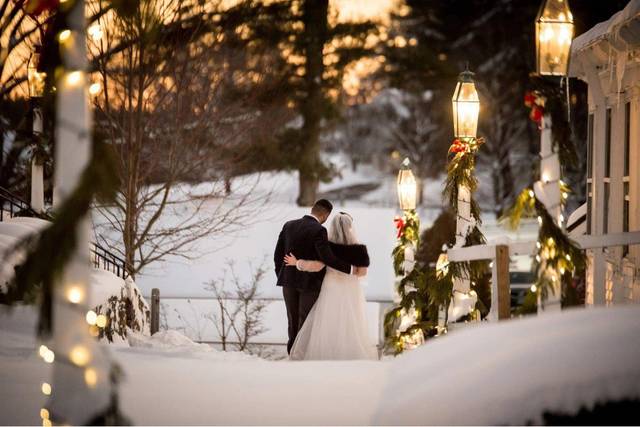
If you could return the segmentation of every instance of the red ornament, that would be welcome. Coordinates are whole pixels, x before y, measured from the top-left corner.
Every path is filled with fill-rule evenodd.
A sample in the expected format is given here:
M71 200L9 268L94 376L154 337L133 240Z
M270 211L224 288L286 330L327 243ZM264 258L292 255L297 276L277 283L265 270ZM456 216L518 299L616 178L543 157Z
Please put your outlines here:
M530 108L535 104L536 99L536 95L532 92L527 92L524 97L524 105Z
M542 108L537 106L533 106L530 113L530 118L539 125L541 124L542 119L544 112Z
M397 238L399 238L401 237L404 230L406 224L402 218L398 216L397 215L394 219L395 224L398 232L397 233Z

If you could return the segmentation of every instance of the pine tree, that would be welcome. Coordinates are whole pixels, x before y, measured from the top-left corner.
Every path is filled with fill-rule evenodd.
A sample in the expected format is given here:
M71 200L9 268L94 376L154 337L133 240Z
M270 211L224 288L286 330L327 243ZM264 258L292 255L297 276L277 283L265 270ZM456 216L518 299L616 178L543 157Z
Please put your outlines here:
M273 65L266 71L272 81L277 81L279 86L276 94L286 96L286 102L292 112L300 118L301 125L291 124L283 128L278 140L273 142L278 149L267 152L272 156L262 160L264 167L298 169L300 186L297 202L302 206L311 205L315 200L319 181L330 178L331 170L320 158L321 133L328 124L339 116L340 96L345 68L358 59L373 53L373 49L365 43L367 36L375 31L375 25L370 22L341 23L331 11L328 0L283 0L274 2L260 1L246 1L220 13L221 19L220 23L229 34L242 34L242 38L234 37L232 41L248 48L250 63L268 60Z

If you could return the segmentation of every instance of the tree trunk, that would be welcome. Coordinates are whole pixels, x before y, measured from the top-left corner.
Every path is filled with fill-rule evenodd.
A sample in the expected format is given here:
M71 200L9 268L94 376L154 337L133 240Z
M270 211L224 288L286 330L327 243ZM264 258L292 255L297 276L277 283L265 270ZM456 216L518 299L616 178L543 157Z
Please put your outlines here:
M301 112L303 119L302 136L301 141L303 145L301 162L299 169L299 195L297 200L298 206L310 206L315 202L319 181L319 172L321 167L319 138L320 134L320 124L324 107L323 84L323 48L327 38L328 28L327 16L328 12L328 0L305 0L303 8L303 17L304 29L302 41L305 47L305 77L306 95L301 104Z

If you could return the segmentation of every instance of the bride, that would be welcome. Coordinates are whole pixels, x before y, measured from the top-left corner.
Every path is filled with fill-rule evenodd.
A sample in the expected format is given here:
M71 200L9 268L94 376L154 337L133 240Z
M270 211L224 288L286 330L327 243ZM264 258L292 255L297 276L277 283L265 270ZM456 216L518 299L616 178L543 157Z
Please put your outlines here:
M377 352L369 337L365 310L366 302L361 284L356 276L345 274L326 266L320 261L296 259L293 254L285 255L285 264L302 271L315 272L327 268L319 296L297 336L290 353L291 360L323 360L378 359ZM340 212L332 221L328 235L332 250L337 257L359 267L368 267L369 259L366 246L358 243L353 228L353 218L345 212Z

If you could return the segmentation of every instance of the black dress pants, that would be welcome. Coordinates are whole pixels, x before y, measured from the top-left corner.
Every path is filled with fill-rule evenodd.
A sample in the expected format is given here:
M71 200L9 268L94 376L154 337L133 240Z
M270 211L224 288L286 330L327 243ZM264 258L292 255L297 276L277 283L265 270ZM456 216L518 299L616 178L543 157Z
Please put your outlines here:
M318 298L320 291L303 290L290 287L283 287L283 294L287 312L288 322L288 335L287 352L290 353L292 347L298 332L304 323L311 309Z

